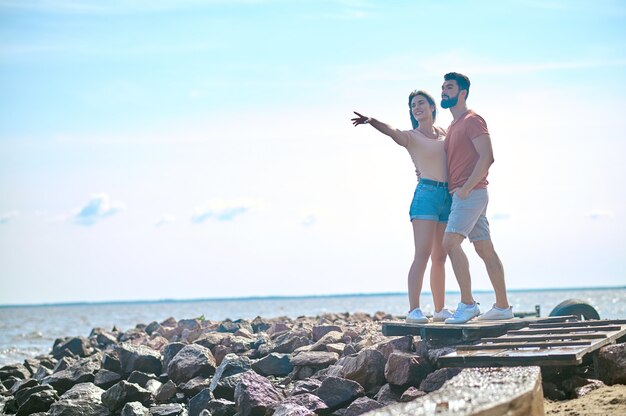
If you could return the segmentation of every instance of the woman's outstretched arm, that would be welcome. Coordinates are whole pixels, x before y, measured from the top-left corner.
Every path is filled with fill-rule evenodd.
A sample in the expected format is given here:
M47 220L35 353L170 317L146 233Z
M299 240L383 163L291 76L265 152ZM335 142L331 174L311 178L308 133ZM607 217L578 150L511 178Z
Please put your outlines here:
M376 129L380 132L390 137L398 144L404 147L406 147L408 143L408 135L403 131L397 129L387 124L377 120L371 117L367 117L355 111L353 112L359 117L352 118L353 125L356 126L363 124L370 124Z

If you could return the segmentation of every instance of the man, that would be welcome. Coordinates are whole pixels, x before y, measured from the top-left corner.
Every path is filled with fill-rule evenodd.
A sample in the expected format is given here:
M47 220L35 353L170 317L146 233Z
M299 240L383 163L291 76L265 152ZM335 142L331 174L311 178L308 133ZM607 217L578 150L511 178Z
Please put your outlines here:
M468 260L461 246L464 239L469 238L478 254L484 262L495 293L496 301L492 309L479 317L480 320L492 320L509 319L514 316L507 300L503 266L492 244L486 212L488 202L487 181L488 170L493 161L492 145L486 123L482 117L467 108L466 101L469 94L470 82L467 76L453 72L445 75L442 87L442 108L449 108L453 116L453 120L448 130L445 141L445 148L447 155L449 189L453 199L451 211L443 240L443 247L447 251L461 291L461 300L453 317L444 320L448 324L462 324L479 315L480 311L472 295Z

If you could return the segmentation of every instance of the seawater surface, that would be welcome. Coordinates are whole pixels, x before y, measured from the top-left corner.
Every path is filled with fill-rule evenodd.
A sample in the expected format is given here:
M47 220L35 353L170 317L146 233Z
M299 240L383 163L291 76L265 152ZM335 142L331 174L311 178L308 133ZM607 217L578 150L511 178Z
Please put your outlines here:
M22 306L0 306L0 366L20 362L26 358L49 353L55 340L67 336L88 336L93 328L99 327L109 329L115 326L123 331L132 328L140 323L147 324L154 321L161 322L170 317L177 319L195 318L203 316L207 319L219 321L226 319L252 319L258 316L269 318L283 316L294 318L301 316L317 316L325 313L364 312L371 314L382 311L395 315L405 315L408 308L407 294L350 295L264 298L160 301ZM548 316L553 308L562 301L573 298L583 300L596 308L602 319L626 318L626 287L596 289L509 290L509 299L514 311L535 311L535 305L540 305L542 316ZM494 301L493 292L475 292L475 298L480 304L483 312L489 309ZM428 293L423 293L421 300L422 310L432 312L432 296ZM458 293L446 293L446 304L453 309L460 298Z

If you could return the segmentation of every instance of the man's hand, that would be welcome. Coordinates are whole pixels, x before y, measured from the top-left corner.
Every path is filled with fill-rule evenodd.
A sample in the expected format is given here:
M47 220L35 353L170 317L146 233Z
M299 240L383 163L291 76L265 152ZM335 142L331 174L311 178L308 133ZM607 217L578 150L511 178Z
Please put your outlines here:
M357 126L363 124L368 124L370 119L367 117L355 111L353 112L359 117L353 118L350 120L352 121L354 126Z
M451 196L452 195L456 194L458 198L462 199L463 200L467 199L470 193L470 190L467 190L462 187L458 187L451 191L450 192Z

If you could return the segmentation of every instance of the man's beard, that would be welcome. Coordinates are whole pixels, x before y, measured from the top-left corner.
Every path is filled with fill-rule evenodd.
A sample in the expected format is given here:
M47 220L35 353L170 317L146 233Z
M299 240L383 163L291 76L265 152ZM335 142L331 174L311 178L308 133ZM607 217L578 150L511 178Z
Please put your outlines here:
M458 103L459 96L458 94L454 97L450 97L446 99L442 99L441 102L441 107L445 109L447 109L453 107Z

